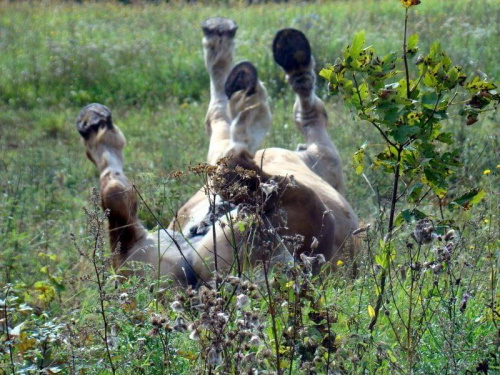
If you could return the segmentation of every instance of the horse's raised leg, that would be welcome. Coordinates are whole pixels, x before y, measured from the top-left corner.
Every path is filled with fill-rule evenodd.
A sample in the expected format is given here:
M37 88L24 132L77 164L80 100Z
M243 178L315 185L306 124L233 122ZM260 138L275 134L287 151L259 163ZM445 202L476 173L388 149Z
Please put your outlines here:
M257 72L254 66L248 62L241 62L232 69L234 38L237 27L233 21L223 18L213 18L203 22L202 29L204 34L203 43L205 64L210 77L210 102L206 117L205 123L210 136L210 142L208 156L208 163L214 164L230 150L236 151L245 150L253 154L257 151L271 123L271 116L267 102L267 93L257 77Z
M293 112L295 124L304 136L306 144L298 147L298 154L309 167L338 191L343 194L344 190L341 161L338 151L327 133L328 117L323 103L315 93L315 82L316 78L314 70L315 66L308 40L302 32L292 29L283 29L276 34L273 44L273 52L275 61L282 67L287 74L289 84L296 94L296 99Z
M210 138L210 142L207 160L208 164L215 164L223 155L229 144L230 132L230 119L227 112L228 98L225 91L225 83L232 67L234 44L234 37L238 26L231 20L223 18L212 18L203 22L202 29L204 34L203 43L205 65L210 78L210 101L205 120L205 125Z
M118 127L113 124L110 110L103 105L94 103L83 108L78 116L76 126L83 139L87 156L97 167L100 173L100 192L102 208L109 211L109 231L111 248L113 255L113 265L117 270L125 260L128 253L133 247L147 236L147 230L138 222L137 211L137 201L136 194L131 183L123 172L123 158L122 151L126 142L125 137Z
M267 92L262 84L258 79L256 68L249 61L244 61L235 66L228 77L225 90L229 100L228 113L231 119L230 132L230 142L226 153L232 153L236 155L242 152L247 152L252 158L260 146L271 125L272 116L269 108Z

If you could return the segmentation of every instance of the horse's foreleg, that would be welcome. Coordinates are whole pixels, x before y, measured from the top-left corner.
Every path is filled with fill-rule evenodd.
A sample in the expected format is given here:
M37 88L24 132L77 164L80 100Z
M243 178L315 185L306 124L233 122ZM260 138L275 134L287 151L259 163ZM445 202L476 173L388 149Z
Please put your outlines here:
M147 235L145 228L138 222L137 211L137 201L136 194L131 183L123 172L123 158L122 151L126 143L123 133L112 122L111 113L108 108L100 104L91 104L82 109L77 120L77 128L83 139L87 156L98 168L100 175L99 183L102 208L109 211L109 230L111 249L113 253L113 266L118 269L127 257L127 253L141 240Z

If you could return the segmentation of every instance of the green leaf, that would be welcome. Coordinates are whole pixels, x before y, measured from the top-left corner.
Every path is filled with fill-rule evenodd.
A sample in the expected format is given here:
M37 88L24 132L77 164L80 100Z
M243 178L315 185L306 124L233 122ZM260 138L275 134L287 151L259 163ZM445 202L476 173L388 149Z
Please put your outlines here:
M394 243L390 242L386 243L384 240L380 239L379 244L378 253L376 254L374 259L376 263L383 268L387 268L391 262L395 259L396 255Z
M403 143L408 140L411 136L419 133L420 129L418 126L406 126L402 125L397 127L392 131L391 130L390 134L394 139L396 142Z
M452 63L450 58L449 57L446 53L442 52L441 62L442 64L444 69L446 70L450 69Z
M324 78L329 81L330 81L330 78L333 73L332 69L323 68L319 73L319 77L320 76Z
M391 350L387 350L387 353L391 362L393 363L397 363L397 358L396 358Z
M438 94L434 91L430 91L424 93L421 98L421 102L423 107L428 109L433 110L436 105L438 98Z
M243 221L239 221L236 223L238 231L241 233L243 233L245 231L246 227L245 222Z
M417 34L413 34L408 38L407 45L407 51L410 56L414 55L418 50L418 46L417 46L419 39L419 35Z
M442 132L444 133L439 133L439 134L436 138L437 141L447 144L454 144L453 133L449 132Z
M359 175L363 172L364 168L365 151L366 145L367 144L363 144L359 150L354 153L353 158L353 166L355 169L356 174Z
M455 87L459 82L459 76L460 76L458 68L455 66L448 70L447 74L448 78L446 83L446 87L449 89L451 89Z
M387 267L387 263L384 259L383 255L376 255L374 260L376 264L383 268Z
M437 86L438 82L436 78L433 74L432 72L427 72L424 76L423 82L425 86L427 86L433 88Z
M486 191L478 188L475 188L456 199L451 202L448 207L452 212L457 206L467 211L472 206L480 202L484 199L486 195Z
M408 193L410 202L415 202L420 198L424 185L421 183L419 182L415 184L410 188Z
M363 48L365 41L365 31L363 30L356 34L353 40L353 42L350 48L350 55L353 59L357 59Z
M375 311L375 309L370 305L368 305L368 309L367 307L369 317L372 318L374 318L376 314Z
M368 98L370 93L369 92L368 84L365 82L364 82L358 87L358 91L362 101L364 101Z
M395 220L395 226L399 226L406 222L407 223L412 223L419 220L426 218L427 216L425 213L417 209L405 209L398 214Z
M493 83L485 81L483 81L478 77L476 76L468 83L465 86L468 91L472 93L475 93L479 91L483 91L494 90L496 87Z
M434 61L440 61L441 59L441 47L440 43L436 42L432 44L430 50L428 57L430 58Z

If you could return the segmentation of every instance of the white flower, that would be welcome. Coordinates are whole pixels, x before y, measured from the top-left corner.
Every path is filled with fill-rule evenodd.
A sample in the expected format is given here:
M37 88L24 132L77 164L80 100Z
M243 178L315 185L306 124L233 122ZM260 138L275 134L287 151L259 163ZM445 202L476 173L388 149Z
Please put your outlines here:
M235 285L240 284L240 278L235 276L228 276L227 278L228 282L232 285Z
M322 254L318 254L316 258L317 258L317 261L319 265L326 263L326 260L324 255Z
M258 346L261 342L260 338L256 335L253 335L250 339L249 341L250 345L254 346Z
M229 319L228 315L221 312L219 312L218 314L217 312L217 317L219 317L222 321L227 322Z
M303 254L300 254L300 258L306 267L311 267L315 259L316 261L316 257L310 257L305 254L306 253L301 253Z
M129 295L126 293L122 293L121 295L120 293L119 299L120 303L125 303L128 299Z
M183 308L181 303L180 302L176 300L170 304L171 309L175 312L178 313L183 311Z
M448 241L454 238L455 234L455 231L452 229L450 230L446 233L445 238L444 236L445 241Z
M310 247L313 252L318 247L319 243L319 242L316 237L313 237L313 240Z
M197 329L193 329L195 330L192 330L189 336L190 339L196 341L197 341L201 338L200 337L199 333Z
M434 264L430 265L431 270L436 274L438 274L442 271L443 267L442 264L441 264L437 263L439 264Z
M274 180L270 180L266 183L261 183L261 186L260 184L261 189L264 193L266 197L266 201L268 198L268 196L275 192L277 192L278 188L278 184Z

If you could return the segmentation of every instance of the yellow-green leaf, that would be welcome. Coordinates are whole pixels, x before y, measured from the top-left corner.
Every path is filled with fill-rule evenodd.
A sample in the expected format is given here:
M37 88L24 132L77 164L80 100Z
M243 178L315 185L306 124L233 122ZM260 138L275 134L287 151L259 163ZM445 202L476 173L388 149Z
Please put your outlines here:
M370 317L370 318L374 318L375 316L375 312L374 308L370 305L368 305L368 313Z
M356 174L359 175L363 172L364 168L365 150L366 144L365 144L361 146L361 147L353 156L353 166L355 169Z

